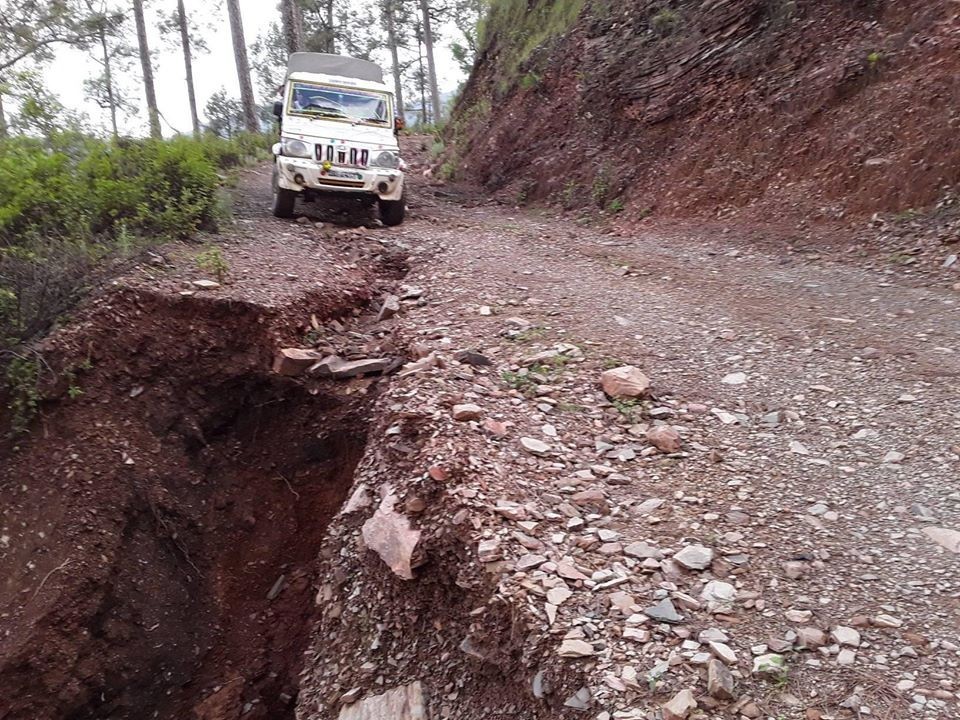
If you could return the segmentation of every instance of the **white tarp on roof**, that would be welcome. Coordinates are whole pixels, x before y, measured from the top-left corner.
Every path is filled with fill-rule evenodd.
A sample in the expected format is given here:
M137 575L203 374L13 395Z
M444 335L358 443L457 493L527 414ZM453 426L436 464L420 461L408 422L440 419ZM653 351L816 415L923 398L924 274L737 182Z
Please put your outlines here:
M372 82L383 83L383 71L378 65L372 62L346 56L320 53L309 53L304 52L291 54L288 64L287 77L296 72L317 73L357 79Z

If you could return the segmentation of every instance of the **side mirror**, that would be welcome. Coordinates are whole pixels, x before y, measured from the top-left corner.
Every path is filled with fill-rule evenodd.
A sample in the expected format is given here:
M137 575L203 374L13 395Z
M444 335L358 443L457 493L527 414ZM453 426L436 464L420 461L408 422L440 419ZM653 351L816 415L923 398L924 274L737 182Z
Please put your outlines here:
M278 118L278 119L282 117L283 111L283 101L275 101L273 105L273 115Z
M275 143L272 147L272 154L276 157L280 156L282 152L282 143Z

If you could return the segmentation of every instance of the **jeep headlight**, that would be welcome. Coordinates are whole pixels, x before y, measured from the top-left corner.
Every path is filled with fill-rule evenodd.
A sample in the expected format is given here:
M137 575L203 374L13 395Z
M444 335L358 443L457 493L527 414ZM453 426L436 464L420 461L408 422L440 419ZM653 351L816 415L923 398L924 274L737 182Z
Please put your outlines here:
M393 169L399 168L400 162L400 158L397 153L390 151L384 151L374 156L370 164L373 167Z
M282 138L282 154L289 157L310 158L312 153L311 148L306 142L290 138Z

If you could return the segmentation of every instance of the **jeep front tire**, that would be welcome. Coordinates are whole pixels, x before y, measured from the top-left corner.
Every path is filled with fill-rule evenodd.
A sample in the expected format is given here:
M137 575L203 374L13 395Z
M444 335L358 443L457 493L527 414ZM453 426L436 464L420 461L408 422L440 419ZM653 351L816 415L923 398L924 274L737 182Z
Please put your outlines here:
M279 170L275 167L273 173L273 189L272 212L275 217L282 218L293 218L295 206L297 196L296 192L279 187Z
M387 226L395 226L399 225L404 221L406 208L405 194L398 200L394 201L382 200L378 200L379 210L379 215L382 223Z

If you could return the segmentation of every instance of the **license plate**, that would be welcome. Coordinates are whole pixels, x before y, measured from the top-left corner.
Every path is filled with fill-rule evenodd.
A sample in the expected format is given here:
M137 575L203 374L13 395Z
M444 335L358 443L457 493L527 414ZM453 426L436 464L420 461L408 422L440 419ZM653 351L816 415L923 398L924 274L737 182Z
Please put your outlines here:
M357 180L362 180L363 178L361 173L332 169L328 171L327 175L331 177L344 179Z

